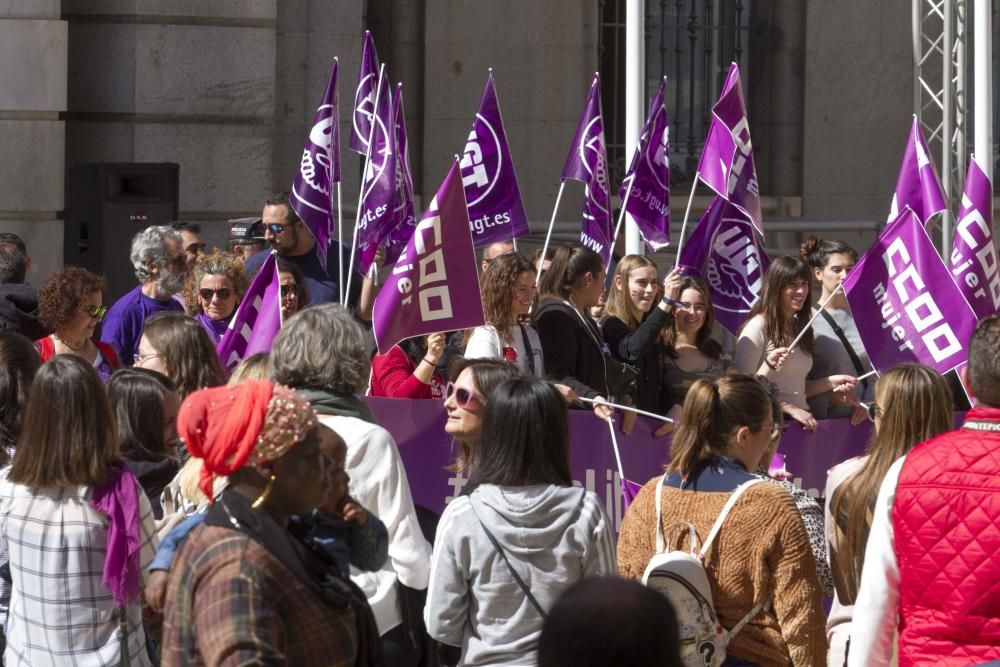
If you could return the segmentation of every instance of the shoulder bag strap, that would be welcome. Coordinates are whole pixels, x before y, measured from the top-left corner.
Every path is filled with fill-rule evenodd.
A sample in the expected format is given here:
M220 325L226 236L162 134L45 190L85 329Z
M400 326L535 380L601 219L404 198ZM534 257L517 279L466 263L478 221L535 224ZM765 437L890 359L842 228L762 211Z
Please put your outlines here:
M762 479L756 478L747 481L736 488L730 495L719 516L711 529L709 534L703 543L698 555L699 559L704 559L712 543L728 514L739 498L743 493L755 484L763 482Z
M655 543L656 553L662 553L665 548L665 542L664 535L661 523L662 519L662 492L666 477L664 474L659 480L656 486L655 507L656 520L655 521Z
M519 322L518 326L521 332L523 345L526 351L527 358L526 361L530 371L530 375L537 377L534 354L534 350L530 341L525 325Z
M596 325L588 321L580 311L568 301L564 300L562 303L573 310L583 325L590 339L597 347L601 354L605 394L611 394L608 380L607 367L607 358L609 351L607 344L602 342L599 336L599 330L595 334ZM605 398L611 398L609 395Z
M473 506L473 511L476 515L481 527L499 555L501 556L515 581L525 595L530 604L532 605L543 620L547 618L547 615L524 581L511 564L502 546L499 542L478 516L478 514Z
M847 339L843 330L832 317L824 307L820 312L828 324L833 330L838 337L848 354L856 371L859 376L864 375L866 371L857 354ZM862 380L863 387L867 388L868 384L868 377Z

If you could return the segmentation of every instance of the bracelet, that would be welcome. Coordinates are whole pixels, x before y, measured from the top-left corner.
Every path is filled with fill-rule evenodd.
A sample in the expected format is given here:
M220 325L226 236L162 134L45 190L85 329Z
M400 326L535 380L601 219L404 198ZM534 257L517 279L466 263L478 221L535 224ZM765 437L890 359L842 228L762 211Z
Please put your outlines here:
M427 363L433 368L437 367L436 366L436 362L432 362L430 361L426 358L421 358L421 363Z
M777 365L772 364L767 357L766 355L765 357L764 362L767 367L774 371L777 371L778 369Z

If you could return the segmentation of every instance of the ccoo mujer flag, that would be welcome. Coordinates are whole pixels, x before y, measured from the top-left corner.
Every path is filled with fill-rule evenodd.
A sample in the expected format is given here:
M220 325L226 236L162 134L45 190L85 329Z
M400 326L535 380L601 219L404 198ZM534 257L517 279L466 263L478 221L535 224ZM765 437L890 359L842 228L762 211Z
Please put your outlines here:
M334 205L331 196L333 184L340 181L339 110L337 87L338 61L334 59L329 80L321 102L314 116L313 122L292 187L289 203L297 215L305 224L316 241L317 256L325 271L327 264L327 251L333 232Z
M647 244L656 252L669 245L670 210L669 125L664 99L665 77L651 102L649 112L641 134L638 146L619 192L625 211L626 219L635 223Z
M364 43L355 98L353 113L352 131L349 141L349 147L362 155L366 155L372 124L372 118L375 112L376 91L379 84L379 63L373 40L369 31L365 31Z
M476 248L526 235L530 230L518 184L496 93L492 70L490 70L479 109L477 113L460 162L463 185L465 189L474 241Z
M916 117L914 116L892 201L888 222L896 220L907 206L916 214L921 223L925 224L933 215L948 208L947 199Z
M944 373L961 365L967 358L966 348L977 321L976 315L956 285L926 232L922 222L911 208L906 208L897 219L889 223L843 281L843 287L865 349L875 369L883 372L903 362L919 362Z
M982 318L1000 311L1000 272L998 268L998 253L993 231L992 210L993 206L992 187L989 179L973 156L970 160L958 221L955 227L950 263L952 276L978 317Z
M581 237L581 244L599 253L606 266L611 262L613 231L610 202L609 178L600 94L600 75L595 74L581 118L562 173L562 180L572 179L582 181L586 185Z
M373 312L373 328L379 352L384 353L401 341L411 337L475 327L484 323L476 256L469 224L468 210L457 161L452 166L427 211L423 216L375 301Z
M712 108L712 117L702 154L698 165L697 176L720 196L724 197L748 216L759 233L763 233L763 222L759 192L747 115L740 79L740 72L737 64L732 62L718 100Z

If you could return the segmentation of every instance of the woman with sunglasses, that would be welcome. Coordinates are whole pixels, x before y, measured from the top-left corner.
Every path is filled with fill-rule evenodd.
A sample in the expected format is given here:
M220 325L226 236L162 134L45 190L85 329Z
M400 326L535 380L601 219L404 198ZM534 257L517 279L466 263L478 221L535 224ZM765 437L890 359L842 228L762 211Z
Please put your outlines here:
M278 255L277 264L280 288L281 306L281 316L284 321L309 305L309 296L303 273L296 264Z
M715 380L700 379L694 382L685 399L681 421L675 430L667 472L647 482L625 514L618 540L618 563L620 575L639 580L657 549L657 536L661 535L667 549L688 550L688 531L676 529L679 521L691 522L700 541L704 541L734 490L744 488L703 560L720 624L728 631L746 618L747 622L728 645L726 665L823 665L826 653L821 587L807 533L791 495L778 485L761 482L753 473L781 433L781 422L775 420L772 400L762 381L746 375L727 375Z
M496 258L484 274L482 288L482 300L486 324L475 328L468 335L468 341L465 347L465 358L484 358L505 360L517 366L522 372L541 378L544 374L542 348L538 334L533 325L520 321L530 313L536 294L535 284L536 270L528 260L518 254L507 254Z
M39 290L39 320L52 334L35 342L35 346L42 361L47 361L59 354L73 354L82 358L94 367L104 383L121 365L118 356L110 345L94 338L94 333L108 309L102 302L102 294L105 287L104 279L83 268L70 266L58 270L48 278Z
M241 259L232 254L216 250L215 252L198 260L195 266L192 280L188 285L186 297L188 310L205 329L215 345L219 343L227 328L240 300L247 289L248 279Z
M460 360L454 364L455 380L447 384L444 405L447 415L445 431L461 444L462 452L453 467L457 470L466 470L471 463L482 432L482 425L484 410L489 398L499 385L507 380L522 376L521 372L512 364L502 361L490 359Z
M865 405L874 424L874 432L865 456L852 458L832 468L828 473L826 488L826 533L829 546L829 557L835 584L835 596L827 624L827 633L830 644L829 665L845 665L853 615L853 604L857 597L872 518L879 489L892 464L906 454L916 445L951 429L953 425L952 395L947 383L937 372L925 366L914 364L902 364L886 372L876 381L874 402Z
M562 594L583 578L612 574L615 566L613 526L598 495L574 486L569 467L567 404L553 386L534 378L520 377L504 381L489 396L482 418L482 431L463 494L447 505L440 522L432 558L430 581L424 613L429 635L441 643L461 649L461 665L531 665L537 661L536 652L545 616Z

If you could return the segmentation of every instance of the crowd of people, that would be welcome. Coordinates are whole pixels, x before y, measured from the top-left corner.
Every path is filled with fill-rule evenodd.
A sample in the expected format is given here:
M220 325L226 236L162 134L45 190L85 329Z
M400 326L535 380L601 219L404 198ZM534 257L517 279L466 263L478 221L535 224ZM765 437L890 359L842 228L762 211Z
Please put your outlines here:
M31 257L21 238L0 233L0 616L6 665L290 664L295 665L892 665L967 665L1000 658L1000 455L1000 315L984 318L969 341L966 384L976 402L956 425L956 381L915 363L887 369L876 379L840 285L858 257L846 243L810 237L797 255L771 261L760 297L740 331L729 334L717 323L708 284L682 267L663 271L647 257L626 254L608 267L587 247L560 245L528 259L506 241L483 249L481 284L485 324L470 330L430 333L376 354L370 321L378 284L375 273L355 276L342 307L340 253L334 243L322 265L315 241L282 194L267 199L260 218L235 221L227 247L208 252L192 222L150 227L135 234L129 255L138 285L106 307L104 278L78 266L58 269L36 289L24 281ZM628 507L618 535L600 497L572 483L568 410L587 410L608 421L620 404L672 417L655 432L663 438L664 472L648 481ZM469 480L441 515L415 504L396 440L361 397L441 401L445 431L457 443L452 467ZM823 504L768 469L789 419L809 430L830 417L875 422L867 453L830 469ZM283 325L269 352L249 356L229 373L215 352L267 254L276 253ZM619 427L629 433L636 416L626 413Z

